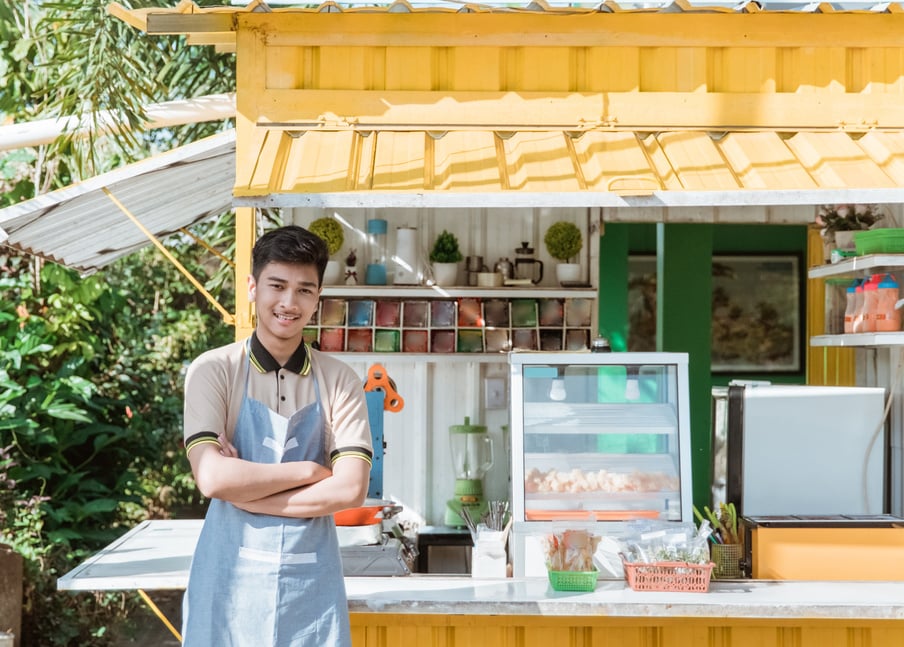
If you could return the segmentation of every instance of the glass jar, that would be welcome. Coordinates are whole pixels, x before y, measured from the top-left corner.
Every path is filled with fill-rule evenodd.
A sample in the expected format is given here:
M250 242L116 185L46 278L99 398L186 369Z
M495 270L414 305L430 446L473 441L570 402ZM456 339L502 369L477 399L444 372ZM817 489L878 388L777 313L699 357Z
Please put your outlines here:
M387 221L383 219L372 219L367 221L367 262L365 274L365 285L387 285L387 272L386 268L387 258Z

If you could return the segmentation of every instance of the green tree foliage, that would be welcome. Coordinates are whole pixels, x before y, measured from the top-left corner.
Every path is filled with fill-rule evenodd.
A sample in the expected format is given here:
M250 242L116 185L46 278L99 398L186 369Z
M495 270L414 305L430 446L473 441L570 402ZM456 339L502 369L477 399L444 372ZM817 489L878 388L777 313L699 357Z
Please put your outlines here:
M171 514L180 507L200 504L181 447L182 376L188 361L206 348L230 341L232 332L155 249L148 249L103 273L84 278L53 264L45 264L36 276L32 260L2 256L3 277L0 281L0 463L0 539L24 555L28 570L23 644L75 645L104 644L104 627L122 603L121 596L96 596L90 601L55 592L55 579L141 519ZM192 269L203 273L201 262L193 262ZM173 246L189 252L187 242Z
M110 643L109 627L133 608L134 598L123 594L71 595L56 591L56 579L139 520L170 515L200 505L181 446L182 376L189 361L203 350L232 340L233 331L194 289L153 247L120 261L93 276L81 277L56 265L12 254L0 245L0 542L11 544L27 560L22 645L102 645ZM182 37L149 37L107 14L107 0L62 0L55 2L0 2L0 114L8 123L77 115L89 130L87 138L70 133L50 145L0 153L0 207L219 131L225 124L203 123L156 131L142 131L146 104L235 90L234 56L205 47L188 47ZM165 242L228 310L234 307L230 267L178 234ZM234 257L233 220L228 215L193 231L227 257ZM172 6L171 0L150 0L142 6ZM100 129L111 124L121 128L108 136ZM224 0L202 4L229 4Z

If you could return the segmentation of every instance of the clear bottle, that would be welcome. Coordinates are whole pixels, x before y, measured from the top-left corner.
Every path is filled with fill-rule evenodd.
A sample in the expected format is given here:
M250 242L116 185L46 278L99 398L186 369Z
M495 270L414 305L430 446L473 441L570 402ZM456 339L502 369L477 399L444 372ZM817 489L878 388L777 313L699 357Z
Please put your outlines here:
M854 322L858 309L858 301L857 290L861 285L861 280L854 280L847 288L845 293L846 299L846 305L844 315L844 323L843 332L849 334L854 332ZM862 288L860 294L862 300Z
M365 285L387 285L387 221L383 219L372 219L367 221L367 263L365 273Z
M901 330L901 313L896 307L899 297L899 285L891 274L884 274L877 285L877 303L875 315L875 331L880 332L895 332Z

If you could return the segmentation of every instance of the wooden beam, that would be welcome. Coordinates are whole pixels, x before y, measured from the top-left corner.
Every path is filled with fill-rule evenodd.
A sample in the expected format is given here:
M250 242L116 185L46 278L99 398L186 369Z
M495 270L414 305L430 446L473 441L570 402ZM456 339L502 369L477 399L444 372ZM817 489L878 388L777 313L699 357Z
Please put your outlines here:
M544 12L530 13L334 13L274 12L235 14L239 29L258 29L268 32L268 45L272 46L483 47L494 46L531 47L741 47L901 47L904 30L904 14L852 13L813 14L765 12L752 14L696 13L584 13L563 15ZM221 15L207 23L210 13L167 19L159 24L171 32L200 30L223 24Z
M154 35L177 34L190 34L200 32L229 32L234 31L234 12L206 12L185 14L173 13L147 13L147 33Z
M324 90L264 90L258 87L255 92L246 95L240 110L246 117L260 126L298 130L305 129L468 130L481 129L504 130L553 129L580 130L604 126L614 129L649 130L690 129L725 130L843 130L851 132L904 128L904 102L895 94L809 93L718 93L628 92L573 93Z

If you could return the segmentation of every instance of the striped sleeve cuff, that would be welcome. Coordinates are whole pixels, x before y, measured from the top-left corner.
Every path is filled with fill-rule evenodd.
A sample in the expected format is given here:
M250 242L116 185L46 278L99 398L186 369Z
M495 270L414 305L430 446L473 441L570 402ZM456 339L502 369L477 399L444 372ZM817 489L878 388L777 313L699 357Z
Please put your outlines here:
M218 437L216 433L212 432L201 432L194 434L185 440L185 450L187 454L194 448L202 444L215 444L219 445Z
M338 461L345 458L351 458L351 457L366 461L370 465L372 465L373 452L370 449L361 447L345 447L341 448L338 448L332 451L330 456L331 462L333 465Z

